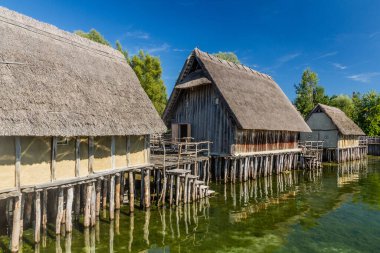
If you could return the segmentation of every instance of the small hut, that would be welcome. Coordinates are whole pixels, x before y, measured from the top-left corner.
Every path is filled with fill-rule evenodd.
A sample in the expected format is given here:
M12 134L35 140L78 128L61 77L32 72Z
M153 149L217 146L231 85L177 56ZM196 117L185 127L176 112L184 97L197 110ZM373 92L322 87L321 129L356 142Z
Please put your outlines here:
M162 133L166 128L131 68L121 53L107 46L102 45L4 8L0 7L0 155L0 197L17 196L16 203L20 200L20 192L36 193L36 201L39 200L39 192L48 189L59 188L59 197L63 189L69 189L77 184L89 183L91 187L96 180L110 178L112 184L117 173L133 169L136 171L151 166L149 154L149 135L155 133Z
M344 112L337 108L321 104L318 104L309 114L306 119L307 123L312 130L312 133L305 133L301 134L301 141L323 141L324 152L323 159L325 161L329 161L341 162L360 159L367 155L367 146L365 141L361 137L365 136L365 134Z
M298 144L298 137L300 132L310 132L310 129L281 89L270 76L258 72L241 64L237 64L223 60L195 48L187 59L176 83L163 116L164 121L171 130L173 139L192 137L198 140L208 140L212 142L211 155L219 157L231 156L240 157L251 157L261 155L299 153Z

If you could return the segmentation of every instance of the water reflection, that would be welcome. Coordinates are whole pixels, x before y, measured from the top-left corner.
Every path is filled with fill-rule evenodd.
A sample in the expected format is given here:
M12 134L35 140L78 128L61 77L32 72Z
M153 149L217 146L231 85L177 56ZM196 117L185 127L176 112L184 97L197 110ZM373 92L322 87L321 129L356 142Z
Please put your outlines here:
M128 215L128 208L123 208L115 213L115 220L111 222L106 218L100 217L94 228L84 229L80 224L76 224L73 233L55 238L53 226L42 238L41 246L29 243L33 240L24 240L24 252L169 252L214 252L247 251L270 252L285 249L289 251L310 252L306 250L301 250L298 242L301 234L306 243L318 245L319 241L327 240L331 238L340 239L342 243L350 243L336 237L351 231L350 224L358 225L357 220L363 219L363 224L370 224L374 234L380 234L380 188L380 159L376 162L372 162L368 165L364 162L356 162L334 166L325 166L322 170L306 171L294 171L284 174L272 176L239 184L225 184L211 185L216 191L216 196L175 208L159 209L153 208L144 212L138 210L132 215ZM370 210L376 209L375 214L369 213L365 215L355 212L347 214L347 206L362 205L357 210L364 211L363 204L368 205ZM369 233L359 234L354 235L359 244ZM25 238L32 237L32 233L25 231ZM318 238L318 242L311 240L307 241L307 237ZM329 222L324 223L325 217L329 217ZM105 212L105 217L110 216ZM335 231L338 227L342 230Z

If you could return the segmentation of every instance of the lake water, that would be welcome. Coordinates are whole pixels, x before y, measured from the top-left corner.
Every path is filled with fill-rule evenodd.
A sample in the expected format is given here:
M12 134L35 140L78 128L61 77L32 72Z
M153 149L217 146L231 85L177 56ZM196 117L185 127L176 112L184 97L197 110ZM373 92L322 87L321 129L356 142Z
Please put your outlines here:
M95 229L85 230L77 224L72 235L61 236L57 241L52 229L48 234L43 244L36 248L40 252L380 252L380 158L370 157L368 161L345 164L339 167L325 165L321 171L307 172L299 171L235 185L213 184L212 189L216 190L216 195L199 203L178 208L154 209L148 212L138 211L133 216L129 216L127 207L117 214L116 221L110 223L107 218L102 218ZM34 252L32 229L24 232L23 252ZM2 243L3 249L8 241L4 237Z

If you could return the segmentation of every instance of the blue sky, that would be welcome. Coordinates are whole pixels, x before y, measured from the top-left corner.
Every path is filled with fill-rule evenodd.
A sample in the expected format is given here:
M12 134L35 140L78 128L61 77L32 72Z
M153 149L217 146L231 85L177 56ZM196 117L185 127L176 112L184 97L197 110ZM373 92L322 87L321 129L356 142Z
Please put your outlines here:
M324 86L328 94L350 94L354 91L365 92L371 90L380 91L380 1L360 0L355 1L341 0L266 1L196 0L162 1L127 0L121 1L98 1L64 0L60 1L20 0L0 0L1 5L40 20L57 26L67 31L97 29L113 44L118 39L131 54L135 54L141 48L160 58L163 66L163 78L170 93L186 58L194 47L210 53L221 51L230 51L235 52L243 64L272 76L290 98L294 99L294 84L299 82L303 70L308 67L317 72L320 79L320 84Z

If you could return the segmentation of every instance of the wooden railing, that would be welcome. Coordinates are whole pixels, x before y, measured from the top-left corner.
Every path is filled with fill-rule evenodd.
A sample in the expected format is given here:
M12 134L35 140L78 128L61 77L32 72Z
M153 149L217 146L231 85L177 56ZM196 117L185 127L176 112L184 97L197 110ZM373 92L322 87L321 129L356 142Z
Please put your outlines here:
M298 147L303 149L310 150L315 150L320 151L318 150L323 150L323 147L324 141L305 141L303 142L299 142Z
M367 140L367 144L380 144L380 137L368 137L366 138Z

